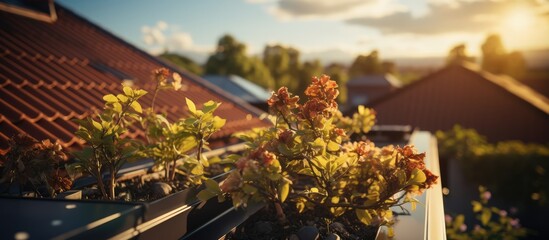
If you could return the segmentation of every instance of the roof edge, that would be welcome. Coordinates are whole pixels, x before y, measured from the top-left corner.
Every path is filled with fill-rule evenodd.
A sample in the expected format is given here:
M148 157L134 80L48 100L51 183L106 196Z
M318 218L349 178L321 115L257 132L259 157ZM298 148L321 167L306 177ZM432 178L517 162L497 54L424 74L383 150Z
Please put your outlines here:
M478 65L470 63L462 63L461 66L471 71L475 72L479 74L484 78L493 83L503 88L512 94L527 102L545 113L549 115L549 99L526 85L507 75L498 75L482 70Z
M57 19L57 14L55 9L55 5L53 1L54 0L48 0L48 5L50 13L49 15L40 12L25 8L9 4L2 2L0 2L0 10L3 11L22 16L37 20L42 21L49 23L54 23Z
M436 71L417 80L410 84L398 89L393 92L376 99L369 103L368 106L375 108L375 106L403 92L408 91L418 85L435 78L438 75L455 67L459 67L476 74L482 75L481 77L498 86L504 89L511 94L517 97L537 109L546 114L549 114L549 99L532 89L511 77L506 75L496 75L483 70L477 64L465 62L463 62L457 65L448 65ZM348 112L346 112L347 116Z

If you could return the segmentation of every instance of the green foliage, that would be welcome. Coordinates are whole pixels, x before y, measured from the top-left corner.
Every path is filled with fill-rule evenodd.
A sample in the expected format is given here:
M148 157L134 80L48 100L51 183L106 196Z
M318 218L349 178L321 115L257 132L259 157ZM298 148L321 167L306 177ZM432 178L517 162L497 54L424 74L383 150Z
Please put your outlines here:
M528 235L528 230L520 226L519 219L511 217L507 211L488 205L488 202L491 197L491 193L482 186L479 187L480 194L479 201L472 201L471 204L476 217L476 223L473 228L468 228L466 224L464 215L460 214L453 218L450 215L446 215L446 230L448 239L454 240L467 239L477 240L496 239L500 239L511 240L523 238Z
M464 44L460 44L455 46L450 50L446 59L446 64L449 65L459 64L465 62L474 62L474 58L467 55L466 52L466 45Z
M482 68L487 71L496 74L506 74L511 76L517 78L521 77L524 73L526 69L526 62L524 58L520 52L513 52L509 54L506 51L501 40L500 36L496 34L492 34L487 37L481 48L483 53L482 62Z
M272 76L276 81L274 83L273 89L277 89L283 86L287 86L289 89L294 90L298 88L300 83L297 81L299 72L302 67L299 57L300 55L299 51L290 47L286 47L279 45L268 46L265 47L263 54L263 62L270 72ZM306 77L308 78L313 75Z
M184 56L174 53L164 53L159 56L159 57L168 61L184 69L197 75L202 75L203 71L202 67L198 64L196 63L192 60Z
M71 189L72 181L64 169L64 165L67 161L67 157L62 148L58 143L51 143L49 140L39 141L27 135L19 134L8 141L9 149L4 156L0 156L0 162L3 168L0 179L0 183L17 184L22 192L28 184L39 197L41 194L38 187L45 186L48 191L50 197L54 197L56 193Z
M156 93L161 89L171 89L178 90L178 84L166 84L170 75L168 69L159 69L155 71L155 78L157 82L151 108L146 111L143 127L146 129L148 142L147 148L143 152L145 156L151 157L155 160L156 166L164 167L166 180L169 181L174 181L177 172L185 176L187 181L183 183L188 186L195 186L201 184L204 173L204 167L209 166L209 162L202 154L203 150L208 147L208 140L212 134L221 129L226 121L214 115L214 111L219 107L220 103L216 103L212 101L204 103L202 109L198 109L195 103L186 97L186 104L189 114L188 118L180 119L171 124L164 115L155 113L153 109ZM177 83L181 81L180 76L175 73L173 75L173 82ZM196 154L189 154L192 150L196 150ZM182 162L180 165L178 161Z
M171 77L168 69L162 68L154 71L154 78L156 85L150 108L143 110L138 100L148 92L123 86L123 92L117 95L109 94L104 96L105 106L103 111L97 115L81 120L76 120L80 125L76 135L86 142L87 147L76 153L77 162L72 168L94 176L102 193L104 198L115 199L114 189L116 184L116 175L122 165L128 161L140 158L153 158L157 166L164 166L166 181L174 181L176 172L186 176L186 186L193 186L201 184L204 173L204 167L209 166L209 162L202 153L204 149L208 148L208 139L224 126L226 120L214 115L214 111L219 107L220 103L210 101L203 104L199 109L193 101L186 99L186 105L190 115L186 118L180 119L172 123L162 114L157 114L154 110L154 104L158 91L167 89L178 90L182 87L181 78L176 72ZM139 121L146 132L147 144L138 140L125 138L124 133L133 126ZM110 174L109 193L106 192L102 177L104 171Z
M114 191L117 173L122 165L126 162L137 159L136 153L140 144L134 140L125 138L121 135L126 132L128 127L135 121L141 121L141 116L142 110L141 105L136 101L148 92L132 88L125 86L122 93L117 95L109 94L102 97L105 102L104 110L96 116L89 117L81 120L74 120L80 125L75 134L87 143L87 147L80 151L74 153L77 158L76 168L95 177L97 181L104 198L114 199L115 195ZM101 175L104 170L107 170L110 174L109 193L106 192Z
M349 211L354 213L358 220L368 225L393 224L391 207L417 202L413 197L436 182L437 177L424 167L424 154L419 153L411 146L378 148L371 142L349 142L348 133L368 131L375 122L374 112L363 107L351 118L342 117L335 101L338 95L337 84L325 75L319 78L315 77L305 92L308 99L304 104L299 104L299 98L289 93L287 88L281 87L268 101L275 124L272 128L259 130L239 136L248 143L249 149L240 156L232 156L236 169L219 185L223 196L229 194L235 206L245 206L250 202L266 202L274 204L278 217L284 220L283 202L292 202L299 212L310 211L313 215L323 211L331 213L333 218L340 216ZM214 185L215 189L209 187L200 194L203 200L219 192ZM405 193L398 198L395 194L402 191Z
M215 53L209 57L207 62L204 68L205 74L210 74L227 75L234 74L249 80L267 89L274 87L274 83L268 68L263 63L260 59L246 56L246 46L242 43L238 42L235 38L229 35L224 35L219 41Z
M364 75L379 74L383 73L382 67L380 62L379 57L378 51L374 50L370 54L366 56L362 55L359 55L352 64L349 70L349 76L352 78Z
M487 143L485 138L472 129L465 129L459 126L455 126L452 130L445 132L438 131L436 135L438 139L440 156L453 161L459 161L464 169L465 177L476 184L488 186L499 196L510 203L526 205L533 204L545 205L548 201L549 176L546 172L549 167L549 145L527 144L516 141L499 142L494 144Z
M325 68L325 73L330 76L332 80L333 80L338 84L340 93L338 96L337 100L339 104L345 104L347 100L347 87L346 85L349 78L346 68L343 65L339 64L331 64Z

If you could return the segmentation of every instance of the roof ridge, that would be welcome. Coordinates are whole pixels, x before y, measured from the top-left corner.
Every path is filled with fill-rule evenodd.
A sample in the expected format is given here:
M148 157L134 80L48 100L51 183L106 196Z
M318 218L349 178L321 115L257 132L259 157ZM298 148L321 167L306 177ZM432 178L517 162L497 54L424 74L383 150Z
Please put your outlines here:
M512 94L547 114L549 114L549 99L544 96L526 85L507 75L498 75L482 70L478 65L470 63L465 63L460 65L462 67L468 70L481 75L485 79L497 85Z

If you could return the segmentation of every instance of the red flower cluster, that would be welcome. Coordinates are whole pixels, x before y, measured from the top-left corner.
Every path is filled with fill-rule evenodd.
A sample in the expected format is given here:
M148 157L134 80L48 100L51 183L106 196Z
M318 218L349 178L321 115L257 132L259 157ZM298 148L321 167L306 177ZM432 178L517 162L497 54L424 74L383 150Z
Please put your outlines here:
M170 71L166 68L160 68L153 71L154 78L159 84L160 85L165 85L170 74Z
M417 153L417 150L413 146L407 145L402 148L398 147L396 149L397 153L403 157L403 160L396 164L403 164L408 176L409 176L414 169L422 170L426 177L426 181L422 184L421 188L428 188L437 182L438 176L434 175L431 171L426 168L424 160L425 156L425 153Z
M316 124L320 123L319 119L320 117L329 118L334 114L338 107L336 99L339 94L337 82L330 80L330 77L326 75L322 75L320 78L314 77L312 79L312 83L306 88L305 93L309 99L300 109L300 112L298 116L302 119L307 119L312 121Z
M312 77L312 82L305 91L305 94L310 98L319 98L325 100L329 102L335 100L339 94L337 82L330 80L330 77L326 75L322 75L320 78L316 77Z
M39 141L25 134L19 134L9 141L10 150L5 155L3 176L5 180L10 179L16 180L25 185L29 181L35 183L43 181L42 176L46 177L47 184L56 191L67 190L71 188L72 182L67 173L63 168L65 163L68 159L61 146L57 143L53 143L49 140Z
M295 109L299 107L298 100L299 102L299 97L297 96L292 97L290 92L289 94L287 87L281 87L275 94L274 91L272 95L267 101L267 102L272 112L274 110L273 114L275 114L279 113L285 115L286 115L290 114L292 109Z

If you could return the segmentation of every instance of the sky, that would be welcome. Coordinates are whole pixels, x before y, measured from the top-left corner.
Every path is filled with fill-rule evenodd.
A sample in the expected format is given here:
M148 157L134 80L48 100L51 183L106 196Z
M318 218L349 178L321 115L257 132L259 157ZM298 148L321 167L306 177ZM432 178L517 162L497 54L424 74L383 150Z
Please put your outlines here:
M507 50L526 50L549 49L549 0L268 0L100 0L86 1L56 0L58 2L127 41L152 54L157 54L166 50L183 54L202 63L215 48L219 38L225 34L231 34L238 40L246 44L248 53L255 55L261 54L265 46L271 44L281 44L299 49L305 57L318 57L325 61L337 61L375 50L379 51L382 58L430 57L445 56L451 47L462 43L466 44L471 55L480 55L480 46L488 34L499 33Z

